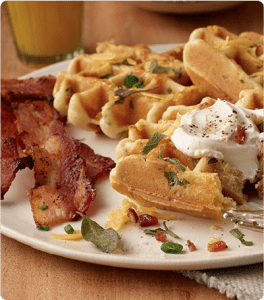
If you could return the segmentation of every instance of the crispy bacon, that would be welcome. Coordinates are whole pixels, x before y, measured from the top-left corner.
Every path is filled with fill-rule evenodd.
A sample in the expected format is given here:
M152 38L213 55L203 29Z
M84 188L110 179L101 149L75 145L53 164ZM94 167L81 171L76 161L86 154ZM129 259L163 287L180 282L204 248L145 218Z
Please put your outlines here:
M91 179L86 171L86 163L80 156L76 155L78 146L77 141L66 135L55 134L50 136L46 141L44 147L32 146L32 151L35 164L34 165L35 177L36 183L35 187L28 192L35 223L39 225L47 225L52 226L67 221L72 221L80 216L75 212L85 213L89 207L90 203L95 199L96 193L93 180ZM38 207L42 205L47 205L48 209L42 210Z
M18 136L18 132L16 124L16 118L12 106L8 106L4 103L2 103L1 108L1 199L3 199L5 194L9 189L18 171L27 167L32 168L32 161L30 156L26 155L23 151L24 145Z
M77 152L86 162L86 171L93 180L96 181L101 177L109 173L110 170L115 167L115 162L110 158L96 154L95 154L94 150L87 145L83 143L79 143L79 146Z
M48 75L50 76L44 76L37 78L31 78L23 80L11 79L1 79L1 97L2 101L6 103L19 102L24 101L29 99L34 100L53 100L53 90L56 80L55 76Z
M89 208L90 202L94 200L96 195L94 184L98 178L109 172L113 168L115 164L111 159L96 154L89 146L79 142L66 134L63 121L58 113L48 102L38 101L31 102L19 103L15 111L17 118L17 125L21 133L20 136L23 142L27 145L32 145L26 151L32 155L34 162L34 168L36 185L32 190L28 192L35 222L37 225L47 225L52 226L68 220L70 221L80 216L75 212L84 213ZM43 211L38 207L45 204L49 208Z
M9 189L18 171L27 167L32 168L33 164L31 156L22 156L18 153L20 148L16 139L12 137L2 137L1 140L1 199L3 199L5 194Z
M47 225L52 226L66 221L70 221L80 217L76 212L85 213L96 196L96 191L94 187L95 182L102 176L108 173L116 165L112 159L96 154L89 146L82 143L67 135L64 126L66 120L55 110L50 102L29 99L25 100L18 92L14 94L19 98L18 102L14 102L13 94L8 99L8 95L2 103L2 111L3 121L2 133L6 134L11 134L11 137L5 136L2 142L2 172L5 168L2 190L3 194L7 191L18 170L26 166L31 167L34 160L35 187L27 192L30 202L33 214L34 220L37 225ZM43 211L38 207L45 204L49 207ZM34 80L35 83L40 83L42 80Z

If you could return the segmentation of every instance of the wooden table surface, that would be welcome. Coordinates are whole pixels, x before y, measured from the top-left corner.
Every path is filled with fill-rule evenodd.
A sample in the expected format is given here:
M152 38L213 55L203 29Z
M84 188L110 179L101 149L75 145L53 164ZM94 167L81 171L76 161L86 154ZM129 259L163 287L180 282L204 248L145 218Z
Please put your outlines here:
M98 265L76 261L41 252L7 237L2 234L1 243L1 267L2 271L1 282L1 296L6 300L54 300L89 299L93 300L108 299L168 299L195 300L214 299L223 300L228 298L215 289L211 289L175 272L167 271L156 271L125 269ZM84 20L83 43L86 52L90 53L95 51L97 42L101 42L113 39L118 44L134 45L139 43L154 44L186 42L190 34L195 28L210 25L220 25L237 34L244 31L255 31L262 34L263 26L263 6L261 2L255 1L244 2L240 5L231 9L212 13L196 15L182 15L168 14L144 10L129 2L96 1L84 3ZM34 70L18 60L12 38L2 6L1 7L1 78L17 78Z

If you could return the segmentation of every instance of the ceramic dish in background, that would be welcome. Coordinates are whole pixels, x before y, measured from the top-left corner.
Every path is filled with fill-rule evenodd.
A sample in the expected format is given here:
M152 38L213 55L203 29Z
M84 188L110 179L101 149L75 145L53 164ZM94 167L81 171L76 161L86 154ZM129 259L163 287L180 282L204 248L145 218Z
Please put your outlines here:
M181 1L183 0L175 1L161 1L136 1L130 2L134 5L138 7L152 11L158 12L178 14L194 14L209 13L223 10L232 8L244 2L242 1Z

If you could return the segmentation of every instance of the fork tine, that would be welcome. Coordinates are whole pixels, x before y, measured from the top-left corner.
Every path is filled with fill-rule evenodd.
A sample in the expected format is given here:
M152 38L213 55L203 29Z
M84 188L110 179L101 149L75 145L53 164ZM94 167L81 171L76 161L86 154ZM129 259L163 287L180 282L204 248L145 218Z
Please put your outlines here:
M263 210L250 211L246 211L240 210L242 211L236 210L221 210L225 219L228 219L235 224L240 226L241 227L255 231L262 232L264 232L264 227Z

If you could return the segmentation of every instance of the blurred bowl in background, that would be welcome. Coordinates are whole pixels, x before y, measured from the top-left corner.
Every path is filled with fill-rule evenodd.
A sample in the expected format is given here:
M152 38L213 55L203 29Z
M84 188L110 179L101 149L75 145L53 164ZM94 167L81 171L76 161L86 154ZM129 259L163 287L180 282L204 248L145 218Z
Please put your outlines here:
M226 9L232 8L244 2L242 1L186 1L182 0L176 1L169 1L155 0L153 1L134 1L130 3L138 7L152 11L158 12L178 14L192 14L209 13Z

